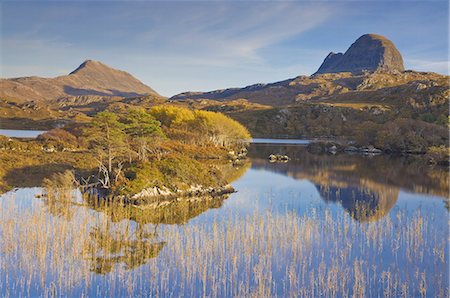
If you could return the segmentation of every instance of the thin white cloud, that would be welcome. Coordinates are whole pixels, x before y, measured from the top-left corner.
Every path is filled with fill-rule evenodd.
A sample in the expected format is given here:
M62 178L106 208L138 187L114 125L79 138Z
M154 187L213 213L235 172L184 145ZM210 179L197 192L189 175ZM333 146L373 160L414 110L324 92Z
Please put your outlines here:
M9 76L32 75L56 76L69 65L69 58L71 64L76 64L87 58L100 60L115 67L127 70L163 94L167 95L188 90L204 90L251 84L262 80L269 81L273 78L284 79L283 72L297 66L299 71L304 68L291 64L287 67L273 67L266 59L261 50L295 37L320 25L330 17L340 13L333 5L322 3L267 2L261 3L212 3L208 2L172 3L158 3L154 5L147 3L137 3L134 9L124 10L108 8L108 14L101 14L96 22L103 24L116 24L122 21L124 25L113 25L101 34L108 37L113 44L98 43L95 47L85 44L86 36L78 42L70 35L62 34L66 31L55 31L50 37L41 35L47 27L40 25L38 30L34 30L2 40L2 48L7 57L25 57L21 61L9 59L4 64L3 73ZM101 30L87 21L78 25L80 32ZM51 9L48 18L63 22ZM53 64L44 71L35 72L31 70L43 70L50 60ZM77 15L84 11L79 7L75 7ZM33 68L26 72L26 66L34 64ZM40 22L45 22L46 17L42 16ZM116 34L117 30L128 34ZM121 37L115 40L111 35ZM264 73L264 78L256 76ZM186 76L189 71L192 75Z
M156 17L149 18L149 22L159 30L152 28L136 36L139 43L156 44L155 51L188 57L192 59L202 60L204 64L210 63L216 65L219 60L226 61L227 65L239 65L243 63L265 63L258 53L259 50L300 34L318 26L332 15L338 13L331 5L287 2L281 3L234 4L224 4L211 6L207 3L204 8L197 6L189 7L179 10L160 8L165 10L155 12ZM157 16L164 15L164 19Z
M448 73L448 63L440 54L433 56L430 52L443 47L434 43L432 38L426 42L415 37L431 32L439 37L433 40L448 39L448 35L439 31L441 22L432 22L427 16L435 15L436 9L422 17L423 9L414 5L401 6L402 10L393 10L385 3L379 7L374 0L368 6L357 3L332 1L232 2L191 1L187 2L152 2L138 1L126 4L118 1L108 2L104 5L70 1L63 4L46 1L44 6L35 5L30 11L27 5L18 6L12 1L2 16L3 34L1 42L2 58L0 74L7 77L33 75L54 76L68 73L85 59L100 60L113 67L126 70L165 96L188 90L208 90L247 85L260 82L271 82L314 72L329 51L346 50L352 40L342 39L341 34L351 32L356 35L371 32L385 33L395 41L403 54L407 68ZM428 57L435 57L437 61L427 61ZM309 43L299 43L304 39L309 39ZM310 39L308 34L313 32L314 36ZM399 23L412 25L404 26Z

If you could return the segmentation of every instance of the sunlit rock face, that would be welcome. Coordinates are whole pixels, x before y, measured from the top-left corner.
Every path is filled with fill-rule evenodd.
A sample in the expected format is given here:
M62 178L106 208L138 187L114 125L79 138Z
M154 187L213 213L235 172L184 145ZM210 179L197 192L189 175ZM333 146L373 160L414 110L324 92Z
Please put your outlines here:
M375 71L379 70L388 71L404 71L403 59L400 53L392 42L385 37L374 34L366 34L357 39L344 54L331 52L326 58L316 73L317 74L327 73L350 72L356 74L365 71Z

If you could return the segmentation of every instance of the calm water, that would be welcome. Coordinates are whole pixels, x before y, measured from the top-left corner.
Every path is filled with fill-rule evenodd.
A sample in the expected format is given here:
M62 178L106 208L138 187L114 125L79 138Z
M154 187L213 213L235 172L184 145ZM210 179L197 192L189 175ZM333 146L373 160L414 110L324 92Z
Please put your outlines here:
M33 130L16 130L0 129L0 135L3 135L8 137L23 138L35 138L39 135L47 131Z
M79 193L75 193L75 204L65 205L52 204L35 196L43 191L39 188L19 188L0 197L0 296L10 295L127 296L282 296L392 296L448 296L449 262L448 233L448 174L446 169L430 167L415 159L387 156L331 155L311 155L302 145L252 144L249 149L250 163L242 167L242 176L232 183L238 193L216 201L180 203L160 210L144 210L124 211L99 207L93 202L83 201ZM292 160L287 163L269 163L266 157L273 153L288 154Z

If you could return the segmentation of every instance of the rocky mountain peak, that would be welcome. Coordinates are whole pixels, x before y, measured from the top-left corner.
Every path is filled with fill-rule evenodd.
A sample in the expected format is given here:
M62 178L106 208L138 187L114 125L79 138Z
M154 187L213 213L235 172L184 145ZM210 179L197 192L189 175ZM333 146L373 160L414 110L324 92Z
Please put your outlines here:
M127 72L113 68L101 62L93 60L85 60L82 64L68 75L65 79L70 87L66 87L66 92L72 95L84 95L92 93L95 95L107 95L127 97L133 97L141 95L158 95L154 90L144 84ZM78 86L83 86L83 88L70 88L75 85Z
M383 36L375 34L365 34L357 39L344 54L331 52L326 58L316 73L317 74L327 73L350 72L356 74L366 71L375 71L379 70L388 71L404 71L403 60L401 55L395 46L392 41Z
M90 73L105 72L116 72L125 73L124 71L118 70L111 67L98 61L92 60L86 60L81 64L73 71L68 75L70 75L89 72Z

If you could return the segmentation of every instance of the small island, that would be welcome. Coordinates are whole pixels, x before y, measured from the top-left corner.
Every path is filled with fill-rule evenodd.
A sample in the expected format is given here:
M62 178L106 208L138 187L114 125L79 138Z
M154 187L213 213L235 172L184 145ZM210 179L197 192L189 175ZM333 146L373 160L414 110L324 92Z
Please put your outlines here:
M65 171L65 175L75 177L70 183L75 183L84 191L117 201L140 206L159 203L180 197L218 196L234 191L230 184L238 168L242 165L250 135L242 125L220 113L204 111L197 111L179 107L167 106L156 106L148 110L140 108L132 108L119 112L104 111L97 114L88 122L82 124L76 123L60 128L53 129L41 135L35 140L23 140L1 137L0 145L4 153L2 157L2 180L15 186L20 185L20 173L33 171L36 180L40 180ZM68 180L58 178L57 174L54 179L60 182ZM8 189L8 184L1 186Z

